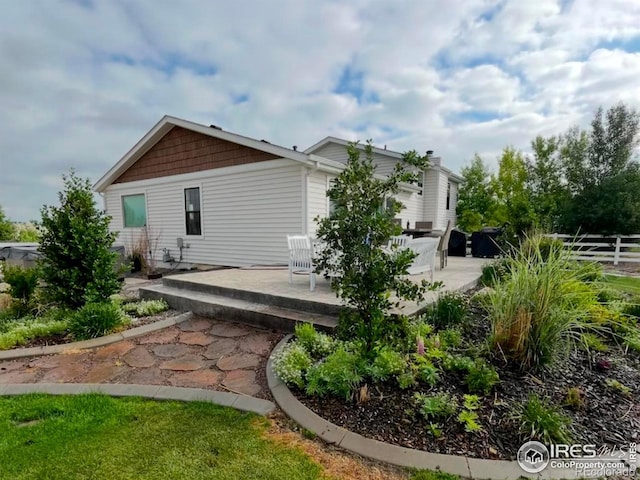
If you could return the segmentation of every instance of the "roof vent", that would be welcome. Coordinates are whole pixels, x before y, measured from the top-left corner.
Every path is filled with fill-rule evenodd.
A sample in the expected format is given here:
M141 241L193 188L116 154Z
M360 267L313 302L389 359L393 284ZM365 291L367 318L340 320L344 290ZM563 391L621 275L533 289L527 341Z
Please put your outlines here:
M293 145L292 149L295 151L297 151L297 147L298 149L297 145Z
M427 156L432 156L434 152L433 150L427 150L426 153Z
M259 140L264 143L270 144L271 142L268 141L264 139Z
M216 125L211 124L210 127L211 128L217 129L218 130L222 130L222 128Z

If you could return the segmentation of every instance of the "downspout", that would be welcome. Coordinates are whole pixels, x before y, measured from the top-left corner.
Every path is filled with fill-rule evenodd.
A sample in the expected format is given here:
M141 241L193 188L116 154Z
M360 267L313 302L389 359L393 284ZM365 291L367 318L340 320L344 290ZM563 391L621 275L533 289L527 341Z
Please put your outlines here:
M303 234L306 235L308 234L309 222L308 223L309 211L308 190L308 186L309 178L312 174L319 170L320 164L318 160L314 160L315 166L311 169L305 168L306 172L303 177Z

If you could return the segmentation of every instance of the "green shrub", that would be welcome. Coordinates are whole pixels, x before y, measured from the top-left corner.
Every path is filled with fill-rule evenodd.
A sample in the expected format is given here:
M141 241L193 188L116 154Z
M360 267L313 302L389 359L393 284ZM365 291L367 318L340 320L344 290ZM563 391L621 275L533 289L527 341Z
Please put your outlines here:
M591 332L586 332L582 334L582 344L587 351L591 351L604 352L608 351L608 347L602 340L599 336Z
M416 254L409 249L397 249L389 253L386 247L391 236L400 234L401 229L393 220L403 208L401 203L389 198L398 192L402 184L416 182L420 172L427 166L429 158L420 156L414 151L406 153L393 171L383 178L376 175L373 145L369 141L361 150L355 142L347 146L348 159L345 167L332 183L326 194L335 206L327 217L316 219L318 223L317 235L324 245L317 255L317 270L335 273L331 277L331 288L348 308L341 311L338 326L338 335L343 339L359 338L363 340L363 355L370 358L373 350L380 341L387 343L400 331L406 333L406 317L393 311L397 302L404 300L421 302L428 291L438 287L426 281L417 283L406 277L406 273Z
M605 383L608 388L617 393L623 396L627 397L631 395L632 389L625 385L621 382L615 379L605 379Z
M42 235L39 250L42 254L42 259L39 264L47 295L51 301L73 309L78 309L88 302L98 303L108 301L109 297L120 289L115 264L116 254L109 251L116 237L116 233L109 230L110 217L97 208L89 179L82 180L72 172L68 175L63 175L64 190L59 193L60 206L45 206L42 210Z
M510 259L507 258L499 260L483 265L481 275L479 281L479 285L487 287L492 287L497 283L501 282L509 273L511 268L510 263Z
M468 313L468 304L467 300L462 294L455 292L445 292L439 296L437 300L427 312L427 320L438 329L443 329L458 325L464 322Z
M542 236L535 236L533 237L526 237L520 246L520 255L527 257L537 262L546 262L550 256L557 256L564 248L564 241Z
M463 407L468 410L477 410L480 406L480 398L476 395L470 394L466 394L464 395L463 396Z
M459 347L462 343L462 334L459 330L450 328L449 329L441 330L439 334L442 346L446 349L451 348L455 348Z
M295 335L298 341L309 353L313 358L321 358L331 353L335 347L335 343L333 339L326 334L316 331L312 323L300 323L295 326Z
M439 372L438 368L431 363L428 359L421 359L417 362L416 369L417 373L417 377L420 381L425 383L432 387L434 387L439 382L440 378Z
M467 385L468 390L473 393L475 392L487 395L497 383L498 384L500 380L497 371L481 359L476 359L475 363L468 367L468 372L463 382Z
M597 292L597 299L599 303L603 304L607 304L618 301L623 300L624 296L621 292L613 288L605 286L601 286Z
M308 394L322 396L326 394L330 394L345 398L347 401L363 380L364 363L362 358L358 352L350 351L348 346L341 345L323 361L312 366L307 372L307 385L306 390Z
M476 412L468 410L462 410L458 415L457 419L464 427L466 432L472 433L477 432L482 430L481 425L477 422L478 416Z
M159 299L157 300L144 300L136 302L126 302L121 305L122 310L127 314L137 317L143 317L155 315L169 309L169 306L164 299Z
M441 419L445 419L454 415L457 409L457 402L456 398L446 393L442 393L434 395L428 395L417 393L413 395L415 401L420 410L420 412L426 420Z
M490 344L497 354L510 360L522 370L533 370L553 363L561 353L566 353L579 339L586 328L597 329L598 325L585 323L592 309L597 303L595 288L580 280L582 270L573 264L564 250L551 250L546 262L532 260L530 256L519 254L512 260L511 274L495 287L495 291L487 293L485 305L491 324ZM530 241L533 249L540 237L531 237Z
M523 434L527 440L538 440L545 444L560 443L571 443L570 427L571 423L571 419L564 415L555 407L546 400L541 399L535 395L531 395L527 401L519 407L515 417L519 421L521 434Z
M72 315L69 322L69 330L73 337L79 340L94 338L109 334L129 323L130 319L124 314L117 305L112 302L106 303L88 303Z
M375 357L368 367L367 372L374 382L389 380L389 378L401 375L407 369L407 363L404 356L387 346L382 346L374 350Z
M273 365L274 370L279 377L288 385L294 385L302 389L305 385L305 374L312 364L311 356L304 346L296 341L292 341L285 345L274 358Z
M48 337L61 334L67 331L68 323L65 317L64 313L60 314L54 311L50 314L39 318L31 317L5 322L0 321L0 350L4 350L27 344L28 342L37 338Z
M29 313L31 302L39 282L38 270L34 268L28 269L17 266L12 266L4 265L3 269L4 281L10 285L9 292L13 299L11 307L18 318Z
M622 311L623 314L640 319L640 296L636 296L630 301L624 304Z
M637 332L630 332L626 334L623 338L623 342L628 348L632 350L640 353L640 332L636 331Z
M468 373L474 366L474 361L472 358L465 356L453 355L447 354L443 359L443 368L448 371L452 371L458 373Z

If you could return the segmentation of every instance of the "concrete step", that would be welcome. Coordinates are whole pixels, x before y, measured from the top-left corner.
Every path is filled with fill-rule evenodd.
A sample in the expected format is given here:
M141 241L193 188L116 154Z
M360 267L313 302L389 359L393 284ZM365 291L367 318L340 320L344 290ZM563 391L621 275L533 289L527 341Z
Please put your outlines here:
M292 308L253 302L246 300L181 288L177 288L163 284L145 287L140 289L140 297L144 299L164 299L175 310L190 311L198 315L222 319L281 331L292 332L296 324L302 322L312 323L321 330L332 330L337 324L337 316L333 316L306 312Z
M323 315L331 317L337 317L341 308L340 305L334 305L306 299L295 298L254 291L238 289L230 287L192 281L187 279L180 275L175 275L162 278L163 286L184 290L197 292L255 303Z

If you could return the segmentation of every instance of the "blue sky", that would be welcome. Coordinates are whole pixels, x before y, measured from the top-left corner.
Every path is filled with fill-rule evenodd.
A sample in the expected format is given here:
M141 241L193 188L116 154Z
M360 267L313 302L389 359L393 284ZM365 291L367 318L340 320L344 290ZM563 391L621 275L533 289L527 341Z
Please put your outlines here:
M412 0L289 0L230 2L219 0L164 1L160 0L34 0L26 2L5 2L0 20L0 122L0 205L10 217L19 221L38 218L41 205L55 203L63 172L71 167L95 181L139 140L165 113L287 146L308 147L328 134L353 140L370 138L395 150L434 150L451 169L458 170L478 152L492 164L503 147L509 144L526 151L533 136L558 134L575 124L586 126L597 106L607 107L621 100L640 108L640 3L636 0L482 0L436 1Z

